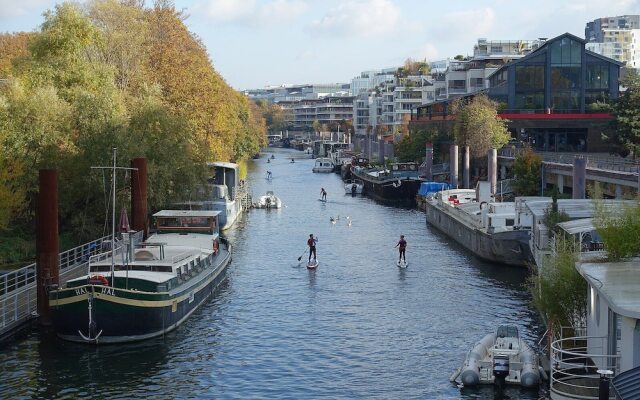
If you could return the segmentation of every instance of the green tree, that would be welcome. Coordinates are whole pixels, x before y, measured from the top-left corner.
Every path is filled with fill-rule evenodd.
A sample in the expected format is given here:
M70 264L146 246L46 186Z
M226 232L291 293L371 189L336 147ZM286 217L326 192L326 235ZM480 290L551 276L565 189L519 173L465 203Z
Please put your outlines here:
M513 167L515 178L513 186L516 196L535 196L539 194L541 175L541 167L542 161L541 157L534 152L530 147L526 147L523 153L515 158Z
M480 95L473 98L470 103L461 106L456 118L453 130L456 141L459 145L466 145L470 147L471 157L477 157L484 156L490 148L499 148L508 142L510 137L505 120L497 116L497 104L484 95Z
M625 92L612 105L613 125L615 131L611 134L604 134L602 139L614 146L614 152L619 154L624 157L630 154L635 158L640 154L640 74L634 70L630 69L626 77L621 80L621 85L627 88Z
M586 282L576 270L575 265L577 258L572 242L561 236L556 236L554 252L550 258L546 260L544 266L538 269L537 274L531 276L528 281L528 286L534 304L551 330L556 333L563 326L577 327L581 326L586 314L586 298L587 286Z
M422 130L413 131L409 134L404 136L400 142L395 147L395 153L400 161L405 162L421 162L425 154L425 145L429 142L434 143L438 142L438 132L435 130L428 130L420 129Z
M595 206L594 221L598 232L602 238L607 255L610 260L615 261L625 258L631 257L640 256L640 204L637 200L634 205L624 205L622 209L614 210L610 208L601 200L594 200Z

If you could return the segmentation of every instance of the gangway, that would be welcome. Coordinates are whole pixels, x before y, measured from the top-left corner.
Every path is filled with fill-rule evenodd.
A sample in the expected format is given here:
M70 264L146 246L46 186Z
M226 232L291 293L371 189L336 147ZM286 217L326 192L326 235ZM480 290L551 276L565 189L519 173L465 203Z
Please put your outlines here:
M0 275L0 340L4 339L17 329L37 317L36 262L22 268ZM61 286L69 280L74 279L87 273L88 263L91 256L111 250L111 237L110 234L59 254L59 282ZM142 238L142 232L138 232L134 235L134 243L140 242Z

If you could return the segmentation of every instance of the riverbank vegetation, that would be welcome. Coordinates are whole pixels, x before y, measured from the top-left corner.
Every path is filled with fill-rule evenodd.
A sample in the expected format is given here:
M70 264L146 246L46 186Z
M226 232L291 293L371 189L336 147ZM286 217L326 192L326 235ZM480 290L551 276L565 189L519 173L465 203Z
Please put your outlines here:
M571 237L565 237L558 228L556 224L570 220L568 215L564 211L558 210L557 201L557 189L554 188L551 205L545 212L544 223L549 229L549 234L553 241L553 253L544 259L543 265L538 265L537 271L528 278L528 288L531 294L533 303L547 325L550 332L555 333L562 327L571 327L576 328L582 326L586 312L586 298L587 284L577 271L574 264L578 261L577 250Z
M188 199L193 188L204 181L205 162L214 160L239 161L256 154L266 143L266 124L261 109L229 86L215 70L204 46L185 26L185 16L168 1L157 1L153 7L145 9L142 2L119 2L115 0L92 0L83 5L63 3L46 13L40 31L33 33L4 34L0 36L0 167L0 238L33 242L35 222L34 214L39 168L56 168L59 172L60 231L71 235L75 245L105 234L104 221L108 205L109 175L91 171L90 166L109 166L113 147L118 148L119 165L127 165L132 158L145 157L148 161L149 185L149 210L158 209L174 201ZM120 175L117 193L120 205L129 204L128 176ZM0 251L0 264L15 262L17 253L24 257L24 252Z
M608 261L618 261L625 258L640 256L640 203L636 199L635 203L622 206L616 213L607 208L602 200L595 200L595 207L594 220L598 233L602 239L607 256Z

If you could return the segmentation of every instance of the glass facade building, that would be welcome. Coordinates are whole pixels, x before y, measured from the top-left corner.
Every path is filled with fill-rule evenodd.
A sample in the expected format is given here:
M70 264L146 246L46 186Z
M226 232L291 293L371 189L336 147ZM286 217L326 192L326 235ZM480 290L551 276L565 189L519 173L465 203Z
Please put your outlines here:
M533 52L500 68L489 78L490 82L489 96L502 104L506 113L568 113L572 114L589 112L618 95L620 63L584 49L586 41L568 33L550 40Z

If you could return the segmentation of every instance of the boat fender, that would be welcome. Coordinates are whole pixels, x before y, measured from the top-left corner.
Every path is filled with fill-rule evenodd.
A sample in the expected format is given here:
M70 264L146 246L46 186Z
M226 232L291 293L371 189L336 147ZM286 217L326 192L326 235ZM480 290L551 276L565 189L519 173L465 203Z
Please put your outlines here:
M543 367L541 366L538 367L538 368L541 378L546 381L548 380L548 376L545 371Z
M449 379L450 382L455 382L459 375L460 375L461 371L461 367L459 367L453 372Z
M213 242L213 251L214 255L217 255L219 250L219 243L217 239L214 239Z
M538 386L540 382L540 375L538 367L538 361L536 356L532 349L525 343L521 343L521 357L522 367L520 379L520 382L523 387L533 388Z
M393 187L397 188L401 186L402 182L400 178L398 178L397 182L392 183Z

